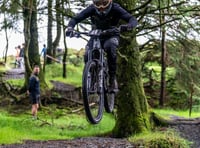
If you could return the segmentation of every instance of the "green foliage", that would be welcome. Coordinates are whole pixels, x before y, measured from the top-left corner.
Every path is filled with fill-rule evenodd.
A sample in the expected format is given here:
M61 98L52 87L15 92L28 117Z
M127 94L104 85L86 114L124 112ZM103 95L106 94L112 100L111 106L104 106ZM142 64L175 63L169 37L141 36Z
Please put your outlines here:
M62 66L63 65L55 63L57 64L53 64L46 66L46 68L45 77L49 85L50 85L50 80L55 80L67 83L72 84L76 86L81 86L82 84L81 85L83 66L83 64L82 64L79 66L75 66L71 64L68 64L67 67L67 77L66 79L62 77Z
M199 49L200 45L198 41L185 38L178 38L177 40L171 41L166 41L168 55L166 59L167 66L166 73L166 100L165 105L173 108L188 109L189 107L188 103L192 103L188 99L193 99L192 105L193 104L195 110L199 108L200 99L199 95L200 85L199 87L200 81L200 71L198 67L200 66ZM160 73L161 69L159 61L156 55L160 53L155 46L151 47L149 44L148 48L153 48L152 50L158 53L148 52L143 51L142 53L145 61L143 65L143 82L146 84L144 85L149 87L146 93L149 99L158 99L159 95L160 85L160 77L161 79Z
M171 61L172 61L174 66L176 69L176 79L178 83L181 88L187 91L187 92L188 97L193 90L194 88L194 91L199 88L198 83L199 85L200 79L199 77L200 73L199 68L198 68L200 64L199 51L200 44L199 43L194 41L195 40L183 39L179 38L178 43L176 42L173 43L175 44L169 44L169 52L171 55ZM175 46L177 48L172 48ZM173 51L175 50L176 52Z
M168 49L170 56L171 65L176 69L176 73L174 78L175 82L173 86L170 91L171 92L170 95L173 99L171 103L177 106L184 105L185 108L192 107L192 105L195 105L195 108L199 108L199 100L200 93L199 95L200 85L199 87L200 81L200 76L199 78L200 73L199 66L200 66L199 49L200 45L199 41L193 40L186 38L188 37L184 38L178 37L177 41L173 41L169 42L168 47ZM189 106L188 104L193 104Z
M150 72L152 72L151 77L152 75L153 80L158 81L156 82L160 82L161 76L160 78L161 72L161 67L159 63L155 62L147 62L146 64L145 62L145 67L143 71L144 79L144 80L146 79L145 83L146 82L148 82L149 78L148 80L149 76L148 78ZM167 67L166 70L166 81L167 81L175 77L176 71L177 70L173 67Z
M7 80L8 83L14 87L19 87L20 88L24 85L24 81L26 80L23 79L11 79Z
M171 130L166 130L162 131L158 131L154 132L144 133L134 136L128 139L130 140L130 141L135 143L137 146L138 147L158 148L188 148L190 147L190 143L175 133L175 131Z
M97 125L92 125L87 122L84 115L82 114L79 115L75 114L66 114L67 110L61 110L55 113L58 114L64 114L58 118L54 118L54 123L52 124L51 120L52 115L43 114L42 110L39 113L39 120L33 120L31 116L31 115L24 114L18 115L11 115L2 110L1 109L0 116L0 144L22 143L24 139L25 140L46 140L65 139L69 139L81 137L90 136L101 134L103 134L111 131L115 124L115 121L111 115L105 114L105 115L101 123Z
M12 55L8 56L7 57L7 61L6 66L2 66L1 64L0 69L2 68L4 70L8 70L15 67L15 57ZM0 58L0 62L4 62L5 59L4 58Z
M69 48L68 51L68 56L67 61L69 64L73 64L75 66L79 66L83 64L83 59L85 51L85 49L83 48L79 50Z
M4 72L6 69L4 66L0 66L0 72Z

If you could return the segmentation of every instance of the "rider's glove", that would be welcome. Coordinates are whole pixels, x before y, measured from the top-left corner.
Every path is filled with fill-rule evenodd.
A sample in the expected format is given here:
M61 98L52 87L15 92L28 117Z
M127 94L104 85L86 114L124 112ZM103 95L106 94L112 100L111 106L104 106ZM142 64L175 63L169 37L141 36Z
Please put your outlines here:
M67 38L68 37L72 37L73 35L73 29L74 31L73 27L68 27L66 33Z
M131 31L133 29L130 24L125 24L127 25L121 25L120 28L121 33L122 32Z

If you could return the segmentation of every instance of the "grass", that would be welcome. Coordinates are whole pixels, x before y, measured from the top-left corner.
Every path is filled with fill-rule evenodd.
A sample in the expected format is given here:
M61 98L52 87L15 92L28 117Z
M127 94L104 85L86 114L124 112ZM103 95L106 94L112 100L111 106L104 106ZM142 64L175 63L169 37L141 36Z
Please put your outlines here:
M60 64L55 64L57 63L50 65L49 64L46 68L45 77L47 81L54 80L60 81L63 82L77 86L81 86L82 78L83 64L79 66L75 66L71 64L67 65L67 78L63 78L62 75L62 65Z
M39 116L41 120L32 120L31 115L27 111L21 114L11 114L4 110L0 110L0 144L4 144L21 143L25 140L52 140L71 139L81 137L86 137L93 136L102 135L109 132L113 129L115 125L115 121L114 117L110 114L104 113L104 117L100 123L96 125L92 125L88 123L85 117L84 113L74 114L70 114L69 110L63 109L64 110L58 109L49 108L49 110L43 109L39 111ZM175 148L178 147L188 148L190 143L178 135L172 130L166 129L162 130L158 130L150 132L143 133L135 135L129 138L129 140L138 146L151 147L153 148L162 146L162 148L166 148L170 146ZM175 115L185 117L187 117L186 111L177 111L170 109L165 110L163 109L152 109L157 113L162 116L171 115ZM193 117L198 117L199 113L195 113Z
M104 134L112 130L115 124L115 120L114 119L111 115L107 114L104 115L104 117L101 122L97 125L93 125L89 124L86 120L85 115L81 114L66 114L65 116L61 116L57 118L52 121L50 116L45 115L41 110L39 115L42 120L33 120L30 115L26 114L14 115L9 114L1 109L0 116L0 144L4 144L21 143L25 140L48 140L65 139L69 139L81 137L85 137L97 135L102 134Z
M82 78L83 64L79 66L75 66L72 64L68 64L67 67L67 78L63 78L62 76L63 72L62 68L63 70L62 64L54 63L55 64L48 65L46 66L45 79L50 89L52 85L50 81L52 80L74 85L75 86L80 87L82 82ZM7 80L12 86L21 87L24 85L24 79L9 79L11 80ZM1 70L4 71L7 69L5 68Z
M87 122L84 114L66 114L58 117L52 120L52 115L41 111L39 113L40 118L44 120L45 122L39 120L33 121L30 117L30 115L25 114L21 114L16 116L8 113L4 111L0 110L0 144L22 143L24 139L25 140L31 139L32 140L40 140L71 139L79 137L92 136L106 133L111 131L115 125L115 121L112 115L104 114L103 120L97 125L92 125ZM135 143L139 146L152 147L156 147L174 145L171 147L180 147L187 148L188 142L177 135L172 131L158 131L154 132L144 133L130 137L129 140ZM48 84L50 85L50 80L55 80L75 85L76 86L81 86L81 82L83 65L76 67L72 65L67 65L67 79L62 78L62 64L53 64L46 66L46 73L45 77ZM188 111L177 111L170 109L153 109L154 112L164 117L169 118L170 115L174 115L187 118L190 116ZM23 86L24 80L8 80L13 85ZM199 117L200 113L196 112L192 112L192 118ZM58 110L62 113L66 111ZM46 122L51 124L43 124Z
M200 112L196 111L193 111L191 115L191 117L189 117L189 110L178 110L168 109L164 108L166 109L153 109L153 113L154 112L162 116L163 117L168 118L172 115L186 118L195 118L200 117Z
M46 65L45 70L45 77L47 81L51 79L62 80L62 81L71 83L76 85L80 85L82 76L83 64L84 64L81 59L78 65L80 66L74 66L74 64L68 62L67 65L67 78L64 79L62 76L63 70L63 65L59 63L55 63L48 65ZM1 66L0 64L0 72L8 70L14 68L13 61L15 61L15 58L13 56L9 56L7 59L7 63L6 66ZM1 61L4 59L0 58L0 62ZM69 50L71 51L69 52L75 52L73 51Z
M151 132L139 134L131 137L130 136L129 141L133 142L138 146L136 147L153 148L189 148L191 143L186 140L182 138L172 130L168 129L169 130L159 131Z
M24 85L24 81L26 80L22 79L10 79L6 81L8 82L8 83L13 86L21 88L19 87L22 87Z
M70 139L78 137L92 136L97 135L103 134L111 131L115 124L114 118L110 115L105 113L103 118L99 125L93 125L89 124L86 120L85 114L70 114L66 113L67 111L58 110L52 115L47 112L49 111L39 111L39 116L43 121L39 120L33 121L31 117L27 113L15 115L10 114L4 110L0 110L0 144L4 144L19 143L23 142L23 140L29 140L27 139L36 140L42 140L65 139ZM46 81L50 86L50 80L59 81L66 83L72 84L76 86L80 86L81 84L83 65L76 67L73 65L67 65L67 78L62 77L62 64L52 64L46 66L46 73L45 75ZM22 87L24 83L24 79L19 79L17 80L8 80L11 85ZM54 117L58 112L63 112L59 117L60 118ZM43 124L46 122L51 124ZM7 69L2 69L5 70ZM52 119L53 116L53 121Z
M188 141L187 140L180 137L181 136L172 129L166 128L158 128L154 131L152 131L134 135L134 136L129 137L129 141L133 142L136 146L137 147L160 148L158 147L167 148L181 148L190 148L190 145L193 143ZM164 118L169 119L170 119L170 116L176 116L185 118L189 118L189 112L188 110L182 110L164 109L152 109L152 111ZM191 117L190 118L195 118L200 117L200 112L193 112Z

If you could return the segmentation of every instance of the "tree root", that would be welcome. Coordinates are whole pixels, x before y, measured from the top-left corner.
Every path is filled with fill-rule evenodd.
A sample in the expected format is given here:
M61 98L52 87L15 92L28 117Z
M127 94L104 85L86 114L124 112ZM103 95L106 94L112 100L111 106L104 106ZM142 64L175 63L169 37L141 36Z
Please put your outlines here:
M9 84L9 83L6 82L2 80L1 79L0 83L2 87L1 89L2 89L5 95L9 95L13 100L14 98L14 101L19 101L20 99L20 97L16 95L13 93L12 94L11 87Z
M40 119L36 119L42 122L39 126L41 127L47 125L53 126L52 125L50 122L43 120L39 118Z

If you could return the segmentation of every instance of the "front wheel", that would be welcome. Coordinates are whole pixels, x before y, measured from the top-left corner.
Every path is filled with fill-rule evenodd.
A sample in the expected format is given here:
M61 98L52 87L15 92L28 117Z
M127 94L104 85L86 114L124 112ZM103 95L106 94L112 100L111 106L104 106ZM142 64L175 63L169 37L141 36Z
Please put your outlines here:
M94 61L89 61L85 66L83 73L82 89L84 105L86 115L90 123L95 124L99 123L102 118L103 112L103 107L104 102L103 95L103 88L100 88L99 80L100 66L96 63L99 63Z

